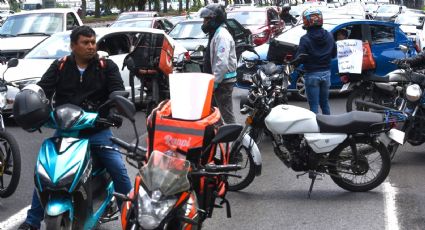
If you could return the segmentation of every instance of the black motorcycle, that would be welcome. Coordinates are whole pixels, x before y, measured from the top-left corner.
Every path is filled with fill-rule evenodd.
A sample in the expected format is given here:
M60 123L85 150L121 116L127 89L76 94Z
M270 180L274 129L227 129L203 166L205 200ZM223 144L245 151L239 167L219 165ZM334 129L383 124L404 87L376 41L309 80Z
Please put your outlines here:
M20 152L19 147L15 138L11 134L6 131L1 110L5 107L7 102L6 95L8 87L12 84L4 80L4 75L8 68L18 66L18 59L12 57L7 63L7 69L3 72L3 76L0 80L0 197L4 198L12 195L15 191L18 185L20 177L21 165Z

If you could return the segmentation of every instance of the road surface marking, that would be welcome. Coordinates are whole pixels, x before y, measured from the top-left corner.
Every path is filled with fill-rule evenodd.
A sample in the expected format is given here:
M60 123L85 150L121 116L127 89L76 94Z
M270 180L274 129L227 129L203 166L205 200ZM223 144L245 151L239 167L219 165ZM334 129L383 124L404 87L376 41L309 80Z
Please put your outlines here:
M0 230L9 230L16 229L18 225L20 225L25 219L27 214L27 210L31 207L30 206L29 204L28 206L22 209L17 213L10 217L6 220L2 222L0 222Z
M396 197L397 193L397 189L396 188L392 186L390 182L387 181L383 183L385 198L385 205L386 225L386 230L399 230L399 225L397 216Z

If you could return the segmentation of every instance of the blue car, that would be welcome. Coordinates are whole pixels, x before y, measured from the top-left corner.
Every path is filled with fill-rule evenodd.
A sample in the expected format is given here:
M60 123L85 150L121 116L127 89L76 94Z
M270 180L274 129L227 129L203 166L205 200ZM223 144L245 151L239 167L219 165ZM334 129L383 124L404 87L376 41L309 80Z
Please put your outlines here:
M409 49L407 55L408 57L417 55L414 44L402 31L397 24L390 22L356 19L326 19L322 27L331 32L336 40L336 32L341 29L348 30L348 39L359 39L365 41L369 41L371 45L371 50L376 63L375 74L383 76L397 67L393 64L389 63L390 60L404 58L405 54L400 50L399 45L406 45ZM289 49L278 49L285 54L290 54L294 55L300 39L306 32L300 24L286 31L277 37L275 42L283 44ZM238 63L238 82L237 87L244 88L249 87L249 82L247 81L254 70L254 66L246 65L246 60L253 60L258 58L253 52L245 51L241 56ZM295 71L291 79L291 84L289 90L296 99L306 99L305 93L304 78L299 73L303 71ZM340 80L338 72L338 66L337 59L333 58L331 66L331 89L340 89L343 84ZM262 60L267 60L270 42L254 48ZM276 50L274 47L272 50Z

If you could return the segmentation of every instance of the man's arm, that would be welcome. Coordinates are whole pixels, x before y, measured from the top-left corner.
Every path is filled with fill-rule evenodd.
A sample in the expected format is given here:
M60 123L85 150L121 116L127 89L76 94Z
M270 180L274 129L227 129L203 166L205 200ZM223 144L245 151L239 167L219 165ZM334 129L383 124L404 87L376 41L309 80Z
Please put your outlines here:
M422 52L417 55L417 56L405 59L405 62L409 64L412 67L418 67L425 66L425 53L423 52Z
M216 40L215 44L216 48L214 52L215 58L215 63L213 63L212 67L212 71L215 77L215 83L220 83L224 80L224 76L228 71L229 62L229 58L231 51L231 41L224 36L220 35L219 35ZM226 28L221 28L224 29Z
M41 79L37 84L38 85L42 88L46 95L49 100L53 95L54 93L56 88L57 80L59 73L59 71L58 60L55 60L50 66L46 72L43 75Z
M125 90L125 89L121 75L118 67L112 60L106 59L106 64L105 77L107 80L107 84L108 92L110 93L116 91L120 91Z

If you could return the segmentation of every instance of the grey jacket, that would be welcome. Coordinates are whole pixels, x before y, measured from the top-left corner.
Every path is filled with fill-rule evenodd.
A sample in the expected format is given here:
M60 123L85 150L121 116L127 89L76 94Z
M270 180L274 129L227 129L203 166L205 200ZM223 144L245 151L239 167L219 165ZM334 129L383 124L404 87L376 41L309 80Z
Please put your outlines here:
M211 41L210 48L210 56L212 73L214 74L215 78L215 85L219 84L225 79L229 79L228 82L235 82L237 61L235 47L235 43L232 36L224 26L220 26L216 31Z

